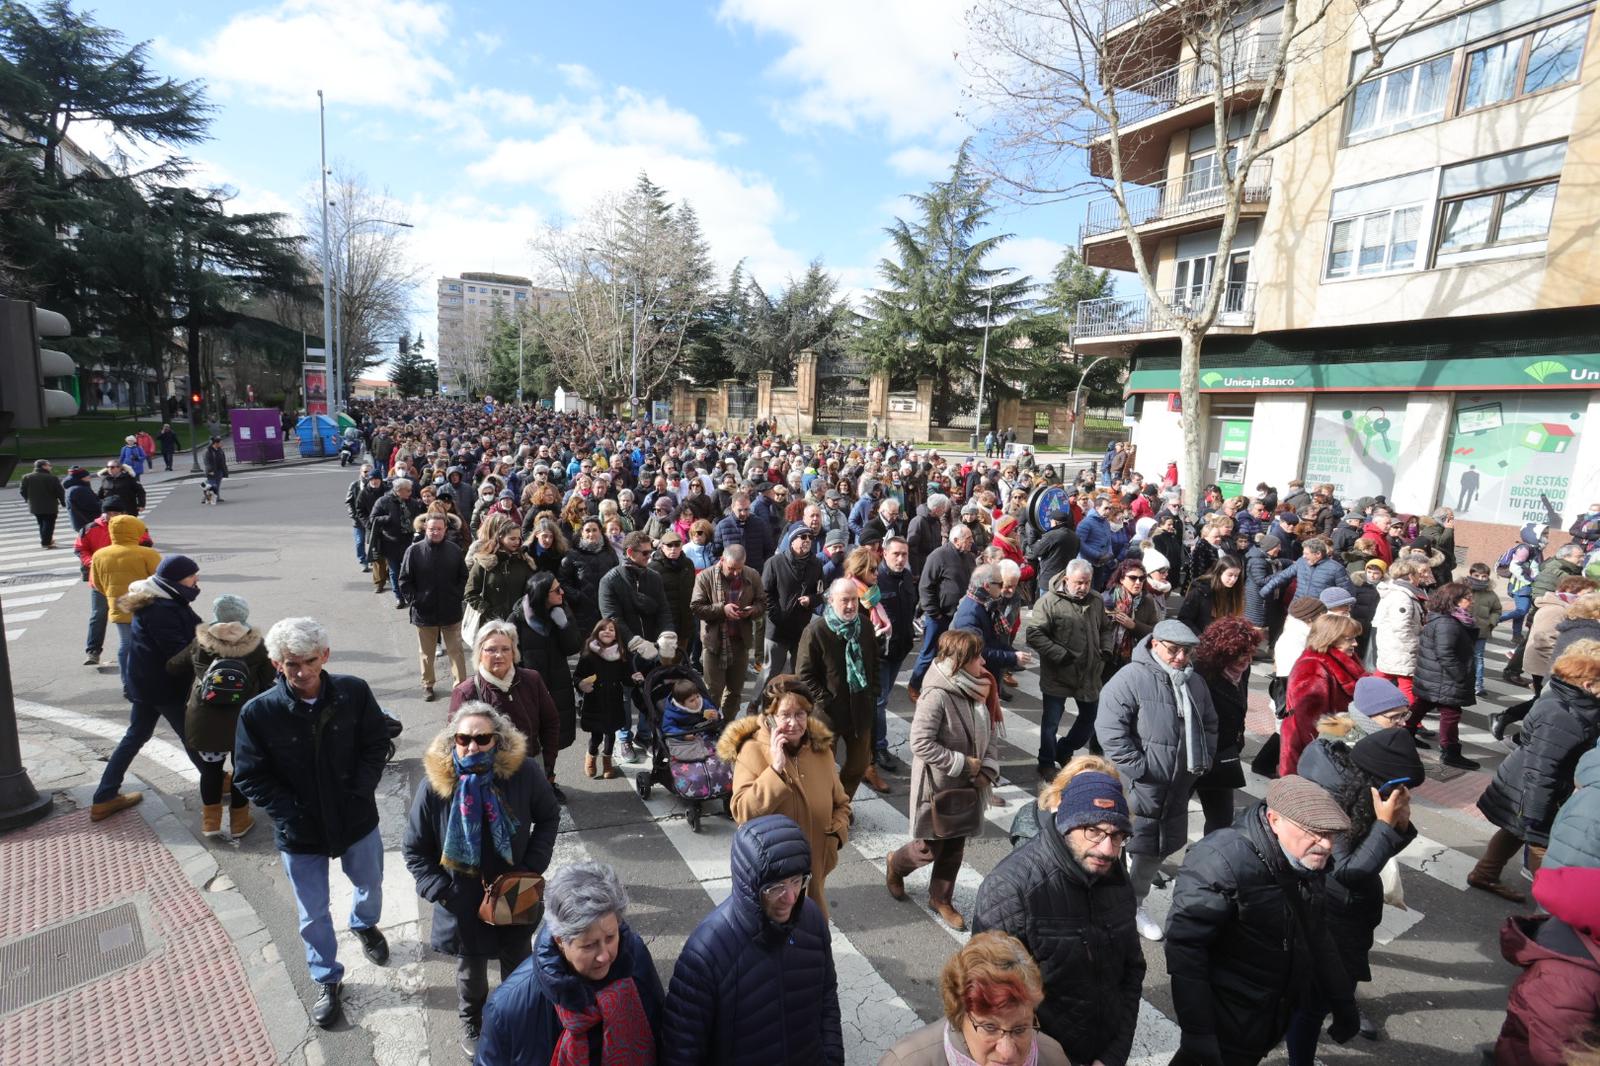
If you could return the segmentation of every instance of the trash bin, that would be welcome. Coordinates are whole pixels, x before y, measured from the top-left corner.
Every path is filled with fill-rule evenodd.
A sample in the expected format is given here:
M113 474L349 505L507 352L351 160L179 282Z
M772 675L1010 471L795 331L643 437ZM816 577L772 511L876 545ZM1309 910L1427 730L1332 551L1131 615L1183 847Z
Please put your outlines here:
M300 444L300 453L302 457L327 457L336 456L339 451L340 432L334 419L324 415L308 415L301 418L297 424L296 429Z

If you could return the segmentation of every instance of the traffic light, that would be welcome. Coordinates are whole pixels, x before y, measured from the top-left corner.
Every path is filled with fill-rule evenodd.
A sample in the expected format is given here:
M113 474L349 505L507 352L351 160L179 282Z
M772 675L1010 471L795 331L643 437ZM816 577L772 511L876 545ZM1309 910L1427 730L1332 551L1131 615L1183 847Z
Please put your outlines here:
M45 380L75 376L76 363L65 353L41 347L40 338L70 337L71 327L64 316L20 300L0 299L0 434L22 429L42 429L48 419L69 417L78 414L78 403L71 393L45 386Z

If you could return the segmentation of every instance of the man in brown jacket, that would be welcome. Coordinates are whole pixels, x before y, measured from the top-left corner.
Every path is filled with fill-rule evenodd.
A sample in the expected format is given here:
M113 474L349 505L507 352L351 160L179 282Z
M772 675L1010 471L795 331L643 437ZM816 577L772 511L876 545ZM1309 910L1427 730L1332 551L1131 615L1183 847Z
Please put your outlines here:
M746 555L742 545L729 544L724 547L716 565L705 568L695 578L690 603L691 614L701 625L703 675L713 701L720 709L725 719L730 721L739 714L753 636L753 620L765 611L765 598L760 574L745 564Z

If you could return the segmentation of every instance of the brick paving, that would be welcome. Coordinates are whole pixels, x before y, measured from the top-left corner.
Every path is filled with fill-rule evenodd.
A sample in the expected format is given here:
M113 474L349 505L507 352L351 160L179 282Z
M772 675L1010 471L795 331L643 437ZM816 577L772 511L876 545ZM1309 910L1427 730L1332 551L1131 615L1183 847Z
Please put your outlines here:
M60 1066L67 1063L103 1066L178 1066L189 1063L242 1065L275 1063L276 1055L241 961L225 929L179 864L136 810L93 826L85 809L0 838L0 942L8 942L130 899L141 899L147 918L148 956L137 964L0 1017L0 1056L8 1066Z

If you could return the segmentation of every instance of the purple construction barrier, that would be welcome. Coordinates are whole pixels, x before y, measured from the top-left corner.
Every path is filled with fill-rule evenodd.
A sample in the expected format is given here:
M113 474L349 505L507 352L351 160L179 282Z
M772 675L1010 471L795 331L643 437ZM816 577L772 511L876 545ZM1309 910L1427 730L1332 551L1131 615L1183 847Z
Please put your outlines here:
M235 458L240 463L263 463L284 460L284 445L282 429L282 412L275 408L231 409L230 418Z

